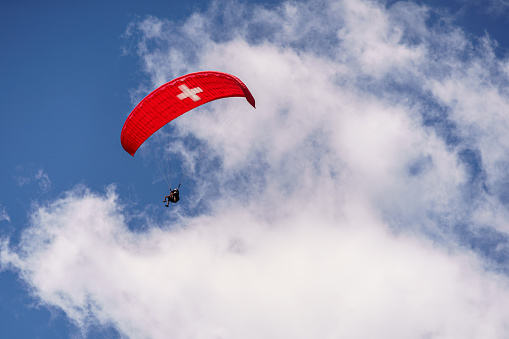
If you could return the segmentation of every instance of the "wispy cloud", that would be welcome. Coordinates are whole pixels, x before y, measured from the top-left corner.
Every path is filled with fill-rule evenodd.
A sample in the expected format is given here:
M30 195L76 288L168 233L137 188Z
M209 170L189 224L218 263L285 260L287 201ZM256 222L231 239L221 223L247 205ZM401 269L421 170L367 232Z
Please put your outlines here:
M207 69L226 71L242 78L257 99L257 111L245 113L228 133L211 136L209 130L219 127L213 118L192 131L211 148L198 159L186 143L178 144L201 191L187 199L204 201L209 207L206 214L179 215L178 224L153 224L136 234L128 230L128 214L111 187L105 195L78 188L36 210L16 252L4 244L0 257L4 266L16 266L42 303L61 307L80 327L92 322L111 324L128 336L161 338L216 337L233 338L418 337L498 338L507 336L509 236L508 160L509 144L509 63L493 53L494 42L487 37L472 38L428 7L399 2L389 6L374 1L329 1L288 2L271 8L228 2L213 2L209 9L178 23L152 17L131 24L128 34L150 80L143 88L151 88L186 72Z
M5 208L5 207L0 204L0 221L5 221L3 220L10 222L10 217Z
M32 183L36 183L42 192L47 192L51 187L51 181L48 175L42 168L37 169L32 165L27 166L18 166L17 170L17 174L14 178L16 182L20 187L32 184Z
M456 0L457 3L463 6L463 11L464 8L471 9L473 8L474 10L484 12L498 18L506 16L509 11L509 1L507 0Z

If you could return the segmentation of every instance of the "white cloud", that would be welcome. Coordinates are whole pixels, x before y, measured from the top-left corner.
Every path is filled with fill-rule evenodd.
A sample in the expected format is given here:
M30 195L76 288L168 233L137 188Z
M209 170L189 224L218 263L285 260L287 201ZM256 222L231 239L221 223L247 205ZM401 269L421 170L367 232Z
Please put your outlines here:
M412 237L391 235L375 215L368 215L364 206L362 214L350 213L343 218L330 219L307 209L269 224L241 208L233 208L227 213L187 220L185 228L172 231L154 228L145 233L133 233L128 230L114 191L110 189L105 196L77 190L48 206L42 206L34 213L32 226L24 233L19 254L14 253L4 246L1 254L2 266L11 265L19 269L22 277L34 287L33 293L44 303L62 308L70 318L85 327L90 321L113 325L128 337L175 338L201 337L246 338L274 337L283 338L336 337L431 337L496 338L504 335L508 297L506 281L492 273L485 273L471 254L452 253Z
M119 203L113 187L103 196L80 189L35 211L17 252L5 243L1 254L2 266L18 269L43 304L58 306L81 327L92 321L112 324L122 333L130 337L223 338L433 337L438 338L499 338L507 336L508 293L505 250L508 225L507 130L508 86L507 61L497 59L487 37L471 42L459 28L445 25L427 26L429 9L409 2L387 7L378 2L347 0L290 2L271 9L232 2L214 2L207 12L194 14L182 25L151 17L130 26L129 36L137 42L137 52L142 60L153 87L186 72L213 68L235 74L247 84L257 100L257 109L244 113L226 133L209 133L222 127L216 119L206 119L192 131L213 150L202 154L182 142L172 150L182 153L199 189L187 201L209 200L208 214L188 216L177 209L178 225L150 224L147 231L134 233L128 229L129 212ZM482 238L484 227L499 235L494 248L470 245L467 234ZM223 106L210 107L214 118L224 112ZM186 132L189 126L181 118L176 124ZM222 164L210 165L217 154ZM150 141L157 145L164 136Z

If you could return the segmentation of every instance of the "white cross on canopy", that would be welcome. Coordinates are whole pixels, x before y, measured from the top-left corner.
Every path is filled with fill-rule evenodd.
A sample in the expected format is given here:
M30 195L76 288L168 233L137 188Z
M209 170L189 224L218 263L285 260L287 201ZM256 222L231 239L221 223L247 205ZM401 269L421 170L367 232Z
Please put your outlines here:
M177 95L177 96L180 100L184 100L186 98L190 98L195 102L201 99L201 98L195 94L203 92L203 90L199 87L195 87L197 88L190 89L185 85L180 85L178 88L183 92Z

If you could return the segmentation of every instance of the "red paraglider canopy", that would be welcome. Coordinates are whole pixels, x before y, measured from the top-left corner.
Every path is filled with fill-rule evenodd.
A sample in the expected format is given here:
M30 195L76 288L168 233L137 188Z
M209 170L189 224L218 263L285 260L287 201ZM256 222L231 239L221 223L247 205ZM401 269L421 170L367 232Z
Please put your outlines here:
M181 115L203 104L217 99L229 97L244 97L255 108L255 100L247 87L241 80L234 76L226 73L210 71L203 71L182 76L167 83L154 90L137 105L128 117L122 129L121 136L121 142L124 150L133 156L139 147L154 133L166 124Z

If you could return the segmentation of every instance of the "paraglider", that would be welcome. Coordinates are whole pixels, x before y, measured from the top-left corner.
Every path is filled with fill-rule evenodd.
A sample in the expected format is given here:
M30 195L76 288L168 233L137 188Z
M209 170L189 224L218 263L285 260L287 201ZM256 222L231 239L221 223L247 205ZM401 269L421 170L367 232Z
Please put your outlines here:
M162 127L179 116L201 105L214 100L230 97L244 97L255 108L255 100L247 87L241 80L234 76L226 73L210 71L204 71L185 75L175 79L159 87L144 98L134 109L126 120L121 133L121 142L124 150L133 156L140 146L153 134Z
M125 151L133 156L139 148L150 136L171 121L203 104L219 99L231 97L243 97L255 108L255 100L248 88L241 80L234 76L226 73L213 71L202 71L181 76L159 87L146 96L133 110L127 118L121 132L121 143ZM176 203L179 199L178 187L175 193L165 197L165 201Z
M169 207L169 203L176 203L180 200L179 195L179 193L180 183L177 188L172 190L170 189L170 194L166 196L163 202L167 202L166 207Z

